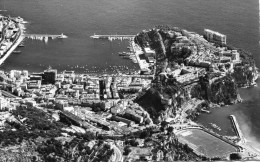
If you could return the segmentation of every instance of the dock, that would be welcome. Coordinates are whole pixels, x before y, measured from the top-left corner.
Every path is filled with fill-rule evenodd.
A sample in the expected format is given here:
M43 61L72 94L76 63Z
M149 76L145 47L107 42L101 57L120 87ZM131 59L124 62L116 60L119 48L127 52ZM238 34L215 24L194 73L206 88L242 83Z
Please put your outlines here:
M114 40L133 40L135 36L136 35L99 35L93 34L95 35L90 36L90 38L95 39L107 39L111 41Z
M240 140L240 141L244 141L244 137L238 123L235 116L233 115L228 116L230 117L232 123L236 134Z

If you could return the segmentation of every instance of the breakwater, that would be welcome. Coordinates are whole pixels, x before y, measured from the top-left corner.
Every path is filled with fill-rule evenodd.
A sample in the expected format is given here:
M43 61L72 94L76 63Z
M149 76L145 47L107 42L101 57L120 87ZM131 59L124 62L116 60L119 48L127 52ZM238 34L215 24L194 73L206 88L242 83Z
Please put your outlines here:
M239 138L240 140L244 140L244 138L241 130L235 116L233 115L231 115L229 116L233 126L236 134Z

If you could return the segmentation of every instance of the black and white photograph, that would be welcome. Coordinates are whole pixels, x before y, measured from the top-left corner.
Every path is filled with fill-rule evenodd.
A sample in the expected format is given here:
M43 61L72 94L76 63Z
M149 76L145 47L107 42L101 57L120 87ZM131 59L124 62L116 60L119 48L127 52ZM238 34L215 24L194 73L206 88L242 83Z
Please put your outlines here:
M260 57L260 0L0 0L0 162L126 162L147 161L151 162L192 161L260 161L260 81L259 77Z

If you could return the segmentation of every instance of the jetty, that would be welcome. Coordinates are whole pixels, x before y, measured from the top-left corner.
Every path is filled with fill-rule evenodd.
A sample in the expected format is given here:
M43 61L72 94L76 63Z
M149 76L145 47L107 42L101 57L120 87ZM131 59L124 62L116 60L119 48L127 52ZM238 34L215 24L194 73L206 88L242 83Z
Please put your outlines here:
M114 40L133 40L135 36L136 35L99 35L93 34L95 35L90 36L90 38L95 39L107 39L111 41Z
M63 34L58 35L46 34L25 34L23 35L25 38L36 39L42 40L50 38L52 39L61 38L62 39L63 38L67 38L67 36Z
M238 123L235 116L233 115L228 116L230 117L232 123L236 134L240 140L240 141L244 143L245 141L244 137Z

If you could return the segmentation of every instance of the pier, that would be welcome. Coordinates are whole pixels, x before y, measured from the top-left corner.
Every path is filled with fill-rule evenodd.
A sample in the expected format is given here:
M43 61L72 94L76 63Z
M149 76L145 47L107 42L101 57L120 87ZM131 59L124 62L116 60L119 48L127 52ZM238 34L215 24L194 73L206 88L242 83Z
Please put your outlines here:
M35 39L42 40L46 40L50 38L52 39L61 38L67 38L67 36L63 34L58 35L44 34L24 34L25 39L26 38Z
M93 34L95 35L90 36L90 38L97 39L107 39L111 41L114 40L133 40L135 36L136 35L99 35Z
M236 135L239 137L240 141L244 142L244 138L241 130L239 126L235 116L234 115L230 115L230 118L234 128Z

